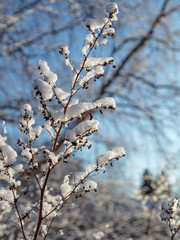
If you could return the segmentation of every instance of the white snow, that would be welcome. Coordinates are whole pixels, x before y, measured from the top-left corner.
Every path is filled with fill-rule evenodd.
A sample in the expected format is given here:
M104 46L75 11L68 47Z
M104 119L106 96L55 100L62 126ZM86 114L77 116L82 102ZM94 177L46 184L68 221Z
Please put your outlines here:
M40 73L44 75L44 72L48 72L50 69L46 61L38 60L38 63L37 64L40 71Z
M87 175L87 173L85 172L77 172L79 173L75 173L74 176L74 184L78 184L78 183L83 181Z
M54 85L54 84L57 80L58 78L56 74L50 71L48 71L45 75L44 73L45 79L46 81L52 85Z
M32 158L32 153L34 155L38 152L38 148L33 148L29 149L31 148L27 148L23 150L22 149L21 155L30 161Z
M108 18L104 18L102 19L90 19L86 21L86 25L89 30L93 32L94 32L94 30L98 29L98 30L102 28L106 23L108 27L109 23L110 25L110 22Z
M110 108L115 109L116 108L116 104L115 100L111 97L107 97L103 99L100 99L95 102L97 107L99 108L103 107L104 108Z
M27 115L28 116L30 117L28 118L33 117L33 111L31 105L27 104L24 104L21 110L23 116Z
M42 126L46 129L47 133L48 131L51 136L52 137L54 137L54 130L53 132L52 127L50 121L48 120L49 121L44 121L42 124Z
M19 124L19 125L20 130L24 131L23 130L31 128L31 127L35 122L35 120L33 116L33 112L32 107L28 104L24 104L21 110L22 112L22 119L20 123Z
M60 186L61 194L63 197L67 197L68 195L69 194L70 194L73 189L73 186L69 184L69 175L66 175L64 178L63 184Z
M86 43L88 44L92 44L93 43L94 37L92 33L90 34L88 34L85 39Z
M85 57L87 54L87 50L89 49L89 45L84 45L86 46L83 46L82 51L82 53Z
M82 114L86 112L91 112L99 108L108 108L115 109L116 105L114 98L108 97L107 98L101 99L91 103L88 103L86 102L73 105L67 109L66 115L65 116L63 110L54 112L52 111L51 113L56 123L57 122L65 122L73 119L77 117L81 118Z
M79 85L83 87L85 84L86 83L91 79L95 77L95 73L94 69L92 69L88 72L87 73L87 74L81 78L80 82L79 80Z
M97 77L100 76L104 75L104 70L102 66L97 66L95 70L95 74Z
M94 37L92 33L90 34L88 34L85 39L86 44L84 47L83 45L82 52L85 57L87 53L87 51L89 48L93 43Z
M42 131L42 127L41 126L37 126L39 127L31 128L29 131L29 132L31 140L35 140L41 133Z
M34 87L37 88L37 89L40 93L40 95L44 101L51 99L53 95L53 93L51 85L45 81L44 81L40 79L36 80L34 83Z
M43 203L43 215L45 215L49 213L53 208L52 204L45 201ZM48 218L52 218L56 216L56 211L54 211L48 216L46 217Z
M111 27L109 28L104 29L103 33L104 35L113 36L115 33L115 29Z
M104 235L105 234L101 231L100 231L96 233L94 233L93 232L92 237L93 239L91 240L101 240Z
M117 15L119 13L118 9L118 5L116 3L112 2L113 3L109 3L106 7L106 12L109 17L111 21L117 21L118 20Z
M53 89L55 90L54 91L59 101L62 102L68 97L70 96L70 94L66 92L64 92L61 88L57 87Z
M19 126L20 130L25 131L29 130L29 136L27 137L31 138L28 140L34 140L41 134L42 128L43 127L39 126L34 128L32 126L35 122L35 120L33 116L33 112L32 108L29 104L25 104L22 108L22 119L20 123L19 122Z
M2 135L6 135L7 134L7 130L5 125L6 123L4 120L2 123Z
M71 70L73 70L73 67L69 59L70 58L66 58L65 60L65 64L69 67L70 67Z
M86 172L87 174L94 170L96 167L96 165L94 164L88 164L86 168Z
M22 109L22 119L18 126L26 135L26 140L18 139L17 143L22 151L17 161L17 154L15 150L6 143L7 137L1 136L7 133L4 121L3 124L2 135L0 135L0 181L4 181L0 189L0 200L4 200L11 201L13 206L19 197L28 192L35 191L32 183L24 190L18 187L18 194L15 189L22 184L18 175L26 170L32 170L39 166L40 161L42 164L42 168L38 168L35 175L39 181L38 184L45 187L49 167L53 168L57 163L65 161L76 150L82 149L85 145L89 147L92 145L88 142L87 136L98 130L99 121L95 120L83 120L99 108L100 112L104 108L115 109L116 105L115 100L109 97L92 102L79 102L74 96L82 87L86 88L90 80L99 78L104 75L104 67L114 61L112 57L101 57L103 58L88 57L93 49L100 45L105 45L107 42L106 35L114 35L115 31L111 26L111 21L117 20L118 7L116 3L111 3L105 8L109 18L88 20L86 24L91 33L86 36L85 41L85 46L81 49L84 57L80 64L81 66L80 70L76 69L69 57L70 52L66 44L62 44L58 47L60 54L64 55L65 59L65 64L71 68L75 74L72 78L72 87L69 93L64 91L55 85L58 78L56 74L51 71L46 61L38 60L38 67L43 79L37 79L34 84L36 95L40 101L39 109L46 121L40 126L33 127L35 121L32 108L29 104L25 104ZM123 148L119 147L105 153L96 158L96 163L87 165L85 172L74 173L70 172L65 176L62 184L59 184L60 194L56 194L57 190L54 184L45 192L43 202L43 217L54 217L58 214L62 214L61 208L64 201L71 197L72 193L76 193L77 198L83 192L97 191L97 182L88 179L99 171L104 169L104 165L113 159L118 159L124 156L125 152ZM24 206L20 204L18 209L22 220L22 224L25 224L24 219L37 207L38 201L32 204L27 202L23 203L24 196L22 202ZM51 134L51 141L48 146L41 146L41 140L38 145L34 142L42 131L42 126ZM60 134L61 127L63 127L61 134L64 140L64 145L59 149L57 154L51 150L58 146L59 139L54 138ZM75 117L81 122L70 130L70 123ZM96 239L100 239L104 236L104 232L98 232L90 236ZM42 230L43 238L47 233L47 229L46 225L42 225ZM18 215L16 212L10 219L17 220ZM54 102L59 103L58 108L54 108ZM1 210L7 206L2 201ZM170 207L175 211L176 204ZM44 103L48 100L53 101L52 103ZM11 210L11 206L8 206L7 211ZM27 236L27 239L32 239L32 236ZM48 7L45 11L53 10ZM74 120L71 125L76 124ZM33 199L34 192L30 199ZM64 132L64 128L69 129ZM71 101L70 96L74 98ZM58 122L63 124L55 124ZM22 164L18 161L22 161Z
M24 171L23 165L22 164L18 164L14 166L13 167L13 168L16 173L20 173Z
M63 43L64 44L59 45L58 47L60 54L67 56L68 56L70 52L67 45Z
M3 144L5 145L0 145L0 158L4 163L5 167L6 166L12 165L15 162L17 157L17 153L12 147L7 144Z
M41 74L45 77L45 81L46 81L53 86L57 80L58 78L56 74L50 71L50 69L46 61L39 60L38 63L38 69L40 70L40 74Z
M100 65L106 65L113 62L115 60L111 57L105 57L99 58L89 57L86 61L84 66L85 68L89 68ZM83 62L82 60L81 63L81 67L83 63Z
M96 41L95 47L96 46L106 45L107 43L107 39L104 39L100 40Z
M117 148L113 148L112 151L108 151L101 155L96 158L97 167L98 166L100 166L108 164L108 162L112 160L113 159L118 159L124 156L125 156L125 151L123 147L115 147Z
M180 206L179 199L178 199L174 197L167 199L163 201L161 205L162 209L161 213L160 214L161 219L168 222L170 228L172 232L176 231L179 228L180 224Z
M78 77L78 73L80 72L76 71L77 72L73 74L72 79L72 86L73 86Z
M21 184L21 182L16 180L15 175L16 175L23 171L23 166L24 165L20 164L15 165L17 157L17 152L10 146L6 143L7 138L0 136L0 181L3 181L9 183L9 186L20 186ZM8 191L7 189L7 194L9 194Z
M6 143L6 140L8 140L0 135L0 159L2 162L4 166L9 166L13 164L16 160L17 156L17 152L10 146Z
M4 186L3 189L1 186L0 191L0 198L5 199L6 199L11 202L15 201L14 200L14 199L13 195L11 191L9 191L9 187L7 190Z
M77 139L82 137L83 135L87 133L91 133L98 130L98 128L99 122L96 120L87 120L85 121L84 121L75 126L72 130L69 130L66 132L65 139L71 141L71 142L75 142Z
M5 144L6 144L7 137L5 137L1 135L0 136L0 146L4 145Z
M44 237L47 233L47 225L43 224L41 226L41 230Z
M48 161L52 161L51 162L54 166L58 161L58 157L52 152L47 149L44 150L44 151L47 157Z
M97 188L97 183L95 181L89 180L83 183L83 189L86 190L90 190L88 191L95 190L96 192Z

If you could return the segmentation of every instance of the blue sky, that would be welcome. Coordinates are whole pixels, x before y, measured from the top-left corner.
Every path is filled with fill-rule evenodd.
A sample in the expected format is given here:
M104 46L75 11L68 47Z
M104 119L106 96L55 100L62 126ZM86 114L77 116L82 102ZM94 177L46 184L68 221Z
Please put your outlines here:
M100 123L100 132L107 136L107 125L111 127L108 130L109 138L112 138L116 146L124 146L128 155L116 164L115 170L119 169L119 173L123 167L128 177L134 179L138 184L144 169L148 167L154 175L160 168L164 168L166 160L170 158L172 154L177 154L179 147L179 136L167 128L164 132L171 138L172 142L162 141L164 149L169 151L165 159L164 155L157 151L157 144L154 140L154 137L147 136L139 127L137 131L137 126L133 126L133 122L126 122L126 117L114 115L116 113L107 111L107 124L103 118ZM76 26L75 31L65 31L59 35L45 38L44 44L47 44L47 49L40 48L28 49L24 50L29 54L37 53L30 61L34 72L31 80L26 82L22 81L24 73L23 68L19 68L19 62L12 62L12 71L8 76L14 78L13 72L20 71L14 80L17 85L20 88L19 95L31 97L32 91L32 81L40 75L36 69L37 60L41 59L47 61L52 71L57 72L59 79L59 83L62 88L67 88L71 83L70 74L67 67L60 68L64 60L58 53L58 49L53 48L63 42L68 44L71 54L72 59L76 62L80 62L82 45L85 37L88 32L85 26ZM150 79L154 76L154 83L167 83L167 78L177 83L177 76L179 76L179 64L175 64L174 57L179 58L178 52L173 53L159 45L162 49L161 54L155 49L151 55L151 47L141 53L145 60L148 55L151 61L151 65L147 68L143 68L138 74L149 74ZM120 18L120 27L116 27L116 37L113 42L109 39L108 47L102 48L96 51L96 54L102 56L109 56L110 54L112 45L117 46L126 36L138 35L149 29L150 16L154 14L154 11L158 12L158 8L164 1L152 2L150 0L149 4L154 3L160 5L151 11L151 8L145 9L144 18L138 18L139 11L132 12L136 15L137 22L129 21L131 22L123 21L123 18L130 13L128 11L124 13L120 11L119 20ZM98 147L92 149L91 162L93 162L96 155L101 153L108 149L102 142L100 137L97 143L93 143ZM128 50L132 47L132 43L127 43L121 50L116 52L115 57L117 64L121 62ZM171 19L169 26L173 30L177 29L177 24L179 21L180 16L176 13ZM157 98L159 96L154 96L154 102L162 103L162 109L160 113L166 114L166 107L169 102ZM143 92L142 104L146 107L149 106L149 97L153 92ZM14 143L17 137L15 127L9 125L8 129L11 136L11 142ZM28 17L27 21L31 22L32 31L36 33L36 26L37 22L32 17ZM113 124L108 116L115 116L120 119L117 123L119 128L117 133L117 129ZM43 17L39 23L43 22L42 28L46 29L51 26L46 21L46 17ZM166 32L161 25L156 35L160 37L165 36ZM127 90L130 97L135 99L139 97L137 92ZM10 92L10 97L14 92L14 87L6 82L5 83ZM89 156L89 149L82 154L86 160ZM164 61L166 53L172 61L168 62ZM68 15L64 18L64 22L68 23L70 18ZM151 126L146 122L145 126L148 130L152 130ZM173 123L179 127L178 116ZM138 58L133 58L131 65L135 61L139 64ZM159 72L151 73L159 65ZM69 84L63 82L64 76L69 82ZM111 176L114 177L114 171L110 170ZM154 48L157 46L151 42L146 45L151 44ZM178 112L178 106L172 105L172 111L176 106ZM173 4L177 4L179 1L172 1ZM33 106L37 107L37 102L35 101ZM110 67L109 74L114 70ZM117 179L122 177L117 174ZM121 8L121 1L119 5ZM141 85L134 85L137 87ZM23 24L26 26L26 22ZM142 65L146 63L142 62ZM51 42L53 43L51 47Z

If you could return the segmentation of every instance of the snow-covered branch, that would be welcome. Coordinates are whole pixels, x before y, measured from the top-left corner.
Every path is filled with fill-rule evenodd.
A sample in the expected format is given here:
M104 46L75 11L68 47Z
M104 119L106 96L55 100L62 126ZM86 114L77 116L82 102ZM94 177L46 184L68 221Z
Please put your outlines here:
M0 188L0 198L2 202L0 206L4 214L9 215L9 209L14 213L12 220L20 227L24 239L31 239L36 240L40 236L47 236L47 219L50 219L49 230L54 219L61 214L61 210L65 203L73 194L77 197L92 191L97 191L97 183L90 179L100 171L104 169L104 165L111 164L113 159L118 159L126 155L123 147L116 147L96 158L96 163L87 166L86 171L80 172L74 172L70 171L64 178L58 189L51 187L50 179L60 163L71 162L70 157L73 157L76 152L86 146L90 149L91 143L87 140L89 136L98 130L99 121L92 119L93 111L105 109L115 110L116 106L115 100L110 97L99 99L93 102L82 102L76 97L78 90L87 91L89 82L101 78L104 74L104 68L112 63L115 68L113 57L90 57L90 54L100 45L106 45L108 36L113 36L115 31L112 26L112 22L117 20L118 7L116 3L112 3L107 6L106 11L108 17L101 20L92 19L85 24L90 32L85 39L85 44L82 49L83 57L79 62L79 69L76 69L70 57L70 52L66 44L58 45L59 53L64 56L66 65L73 71L72 80L72 87L67 92L61 87L55 86L59 76L51 71L46 61L38 60L38 69L42 77L34 81L35 96L39 99L39 112L43 119L41 125L37 127L31 104L25 104L22 109L22 119L19 124L19 129L24 133L23 137L18 139L17 144L21 150L17 153L13 148L7 144L7 140L5 128L5 124L3 123L2 135L0 135L0 176L2 184ZM51 140L47 146L42 145L41 136L44 131L50 136ZM51 105L56 105L56 111ZM61 144L58 139L61 138ZM80 120L76 122L72 120ZM86 119L83 118L86 114ZM90 120L87 119L90 115Z

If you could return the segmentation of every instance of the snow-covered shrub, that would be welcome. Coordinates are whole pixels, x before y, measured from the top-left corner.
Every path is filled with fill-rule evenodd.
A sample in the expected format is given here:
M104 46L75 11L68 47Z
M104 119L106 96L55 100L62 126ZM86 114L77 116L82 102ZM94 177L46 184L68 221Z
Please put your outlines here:
M91 52L99 46L107 44L107 37L114 35L115 31L112 26L112 22L117 20L118 6L114 3L110 3L106 8L107 17L103 19L92 19L86 22L86 26L90 32L85 39L85 44L82 49L83 58L80 62L79 69L76 68L69 57L70 53L67 44L61 44L58 48L60 54L64 55L66 64L72 71L72 86L69 92L65 92L62 88L56 86L57 75L51 71L46 61L38 60L38 68L42 77L34 81L34 87L35 93L40 103L38 108L43 120L41 126L35 126L35 120L32 107L28 104L25 104L22 109L22 119L19 124L19 128L26 136L18 139L17 143L20 149L19 155L7 142L6 133L4 123L2 134L0 137L0 176L1 180L0 191L0 221L7 219L7 224L1 224L0 237L4 239L13 237L16 239L46 239L54 220L62 214L62 207L74 194L77 198L83 194L92 191L97 191L97 183L90 179L91 176L97 174L98 171L103 170L105 165L112 164L113 159L118 159L124 156L126 151L121 147L116 147L109 151L97 157L95 162L86 166L86 171L74 172L70 171L64 176L64 180L58 184L58 188L49 185L49 180L53 175L55 170L60 164L69 162L74 153L86 146L90 149L91 145L87 137L98 130L99 121L93 119L93 113L98 110L102 113L102 109L109 109L114 110L116 106L115 100L109 97L91 102L81 102L75 98L77 93L81 90L86 92L90 81L98 79L104 75L104 68L112 63L115 68L113 57L90 57ZM50 136L51 141L47 146L41 145L41 141L37 141L41 134L44 128ZM100 232L92 236L96 239L102 239L102 233ZM59 138L64 136L63 140L59 141ZM52 106L56 105L56 111ZM61 135L64 130L65 134Z
M162 209L160 216L162 220L167 222L170 230L171 232L171 240L175 239L175 237L180 228L180 203L178 198L170 198L165 200L164 200L161 205Z

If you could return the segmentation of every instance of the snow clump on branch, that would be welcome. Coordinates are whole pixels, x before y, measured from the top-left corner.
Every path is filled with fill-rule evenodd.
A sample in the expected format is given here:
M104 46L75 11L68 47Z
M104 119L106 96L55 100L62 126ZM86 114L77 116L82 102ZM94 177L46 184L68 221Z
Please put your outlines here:
M170 198L165 200L164 200L161 205L162 209L161 214L160 212L160 217L162 220L167 222L169 227L172 234L172 238L173 240L176 234L180 228L180 203L178 198Z
M67 57L70 53L70 52L67 45L66 44L62 44L58 46L59 52L61 54L66 56Z
M38 69L40 70L40 74L42 74L45 78L45 82L46 80L49 84L54 85L57 80L58 79L56 74L50 71L50 69L46 61L43 61L39 60L38 63Z
M116 15L119 13L118 9L118 5L116 3L112 2L113 3L109 3L106 7L106 12L109 17L111 20L112 21L117 21L118 19Z
M125 151L123 147L115 147L117 148L113 148L112 151L105 152L105 153L97 157L96 160L97 166L107 165L108 163L109 162L113 160L111 159L115 159L119 160L117 159L121 158L125 156Z

